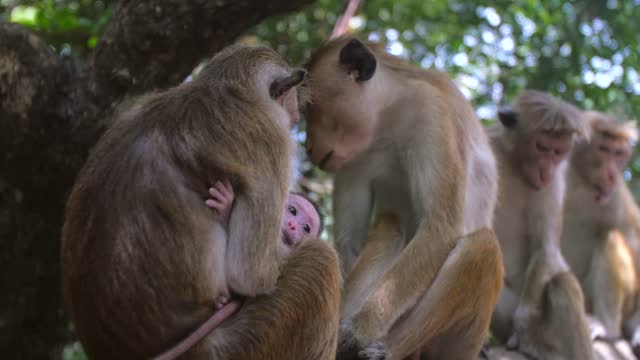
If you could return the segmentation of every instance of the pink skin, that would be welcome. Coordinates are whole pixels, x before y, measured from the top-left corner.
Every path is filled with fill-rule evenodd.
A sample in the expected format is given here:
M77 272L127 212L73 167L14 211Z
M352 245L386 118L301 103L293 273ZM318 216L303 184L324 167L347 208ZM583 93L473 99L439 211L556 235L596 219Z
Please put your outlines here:
M630 156L630 150L628 144L620 140L610 139L595 135L591 143L591 148L594 153L593 157L594 161L590 173L590 180L594 189L594 199L598 205L605 205L609 201L611 193L618 181L619 173L621 172Z
M283 217L282 232L282 236L284 243L294 248L303 242L311 238L315 238L319 235L320 221L320 216L311 202L304 197L296 194L291 194L287 200ZM211 197L204 201L207 207L214 209L221 222L227 227L235 195L230 182L225 180L224 182L217 181L213 187L209 188L208 192ZM214 305L215 309L219 310L229 303L230 299L222 295L215 300Z
M311 202L304 197L296 194L290 194L286 204L283 219L282 229L283 235L283 241L288 245L295 247L305 241L319 236L320 222L320 216Z
M544 132L536 132L530 136L520 147L521 151L519 158L522 164L525 180L530 187L536 191L540 190L550 184L554 177L555 171L559 163L566 158L572 146L572 134L568 133L556 134Z
M311 202L304 197L296 194L290 194L287 200L283 216L282 231L282 236L284 243L292 247L296 247L304 241L319 236L320 222L320 216ZM210 198L205 201L206 206L214 209L224 224L228 224L230 214L235 196L231 185L227 180L223 183L218 181L209 191Z

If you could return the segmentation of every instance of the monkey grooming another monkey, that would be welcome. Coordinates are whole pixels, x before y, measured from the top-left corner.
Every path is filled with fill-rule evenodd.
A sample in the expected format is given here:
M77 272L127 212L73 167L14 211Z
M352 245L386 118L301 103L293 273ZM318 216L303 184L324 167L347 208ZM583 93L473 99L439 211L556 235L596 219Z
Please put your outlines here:
M285 206L282 225L282 241L293 248L308 240L318 238L323 228L323 219L320 213L320 209L312 200L300 193L289 193ZM217 211L217 215L221 217L222 224L228 224L229 217L235 196L233 188L228 181L222 182L218 181L214 186L209 189L210 198L205 201L206 205Z
M590 111L584 113L584 118L592 127L591 140L578 143L572 154L568 176L568 188L564 214L565 218L562 240L563 253L571 268L578 278L585 294L587 311L595 317L603 326L605 333L596 335L611 339L620 337L624 321L634 311L637 286L637 257L640 253L640 212L630 191L621 176L638 137L638 131L633 121L624 122L603 113ZM634 333L640 324L636 322L632 325ZM637 338L633 347L640 345Z
M423 70L387 53L381 46L348 37L328 41L314 52L306 65L309 72L310 102L304 107L307 124L307 152L312 162L325 170L336 173L333 197L336 242L346 277L341 308L341 334L337 359L402 359L411 355L439 359L471 359L476 357L484 339L502 285L503 267L498 243L490 229L497 190L496 164L485 133L472 107L447 75L433 70Z
M291 69L271 48L231 45L212 58L193 81L144 97L119 117L97 143L77 179L67 203L61 251L63 290L68 312L87 355L92 359L150 358L161 353L179 355L173 351L192 337L196 328L215 317L218 299L245 299L239 310L202 338L181 356L185 359L333 359L337 342L340 281L338 260L334 250L323 241L307 240L294 251L280 240L283 211L290 182L295 143L288 132L298 118L296 86L304 80L305 71ZM226 233L223 223L202 202L202 194L210 184L226 179L237 190Z
M494 227L503 253L506 273L504 287L490 327L494 335L503 342L509 339L508 346L535 359L593 359L593 354L583 304L583 296L579 285L562 256L559 243L562 223L562 211L565 194L567 160L576 135L587 135L588 125L582 120L580 110L564 101L539 91L525 91L517 98L513 108L498 112L500 123L487 130L499 164L500 188L494 221Z

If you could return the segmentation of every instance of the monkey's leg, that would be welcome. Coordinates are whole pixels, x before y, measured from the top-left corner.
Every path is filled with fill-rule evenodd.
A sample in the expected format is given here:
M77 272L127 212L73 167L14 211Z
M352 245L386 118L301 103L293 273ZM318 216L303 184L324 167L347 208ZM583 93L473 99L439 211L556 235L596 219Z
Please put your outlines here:
M592 343L587 322L582 291L576 277L570 272L561 272L552 277L545 288L542 301L544 327L541 331L545 338L547 344L551 344L555 354L559 354L561 358L572 359L582 359L589 360L594 358ZM549 354L541 353L537 358L550 358ZM541 349L540 344L530 344L536 349ZM529 350L528 354L536 354Z
M487 229L482 229L460 239L445 261L428 291L411 310L397 321L383 341L389 359L401 359L420 349L426 353L429 359L476 359L487 333L492 313L497 301L503 282L503 272L502 255L494 233Z
M636 280L633 260L624 240L618 231L609 232L604 248L594 254L588 276L590 292L586 295L590 297L588 303L592 305L590 310L605 328L607 337L618 338L621 333L623 308L628 296L633 292Z
M591 306L590 312L601 324L604 328L606 334L595 334L609 338L614 338L620 336L621 326L621 314L624 298L620 288L621 284L617 280L616 276L598 259L594 259L587 278L590 283L590 291L586 294L589 298L588 302ZM600 257L597 253L594 257Z
M207 354L207 359L274 359L324 359L333 359L335 355L338 329L340 289L340 274L337 255L330 245L321 241L312 240L303 243L300 248L294 251L283 267L275 289L272 293L258 296L247 301L235 316L231 318L208 336L201 347L193 350L196 355Z
M509 342L510 346L531 357L542 359L558 357L569 359L593 359L593 353L584 306L584 299L579 283L572 273L564 269L564 265L559 261L556 247L543 248L535 254L528 267L526 277L526 281L519 305L514 316L514 333Z
M401 233L399 231L398 219L394 215L386 214L380 215L371 230L366 244L355 263L353 268L347 276L343 290L341 309L341 318L348 318L354 315L361 307L374 284L389 267L393 261L401 251L403 246Z

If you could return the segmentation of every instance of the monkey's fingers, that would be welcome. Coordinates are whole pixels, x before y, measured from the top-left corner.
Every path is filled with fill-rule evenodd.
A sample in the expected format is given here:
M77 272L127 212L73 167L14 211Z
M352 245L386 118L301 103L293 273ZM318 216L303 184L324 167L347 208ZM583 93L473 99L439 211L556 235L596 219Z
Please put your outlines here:
M225 203L220 201L216 199L207 199L205 202L205 204L209 207L219 211L219 212L223 212L226 208L227 207Z
M214 187L209 189L209 193L212 198L217 201L224 204L225 206L229 206L231 203L232 198L231 200L222 192L225 191L218 188Z
M224 184L227 191L231 198L232 200L234 196L235 196L233 188L229 180L225 180Z
M230 204L232 203L234 198L233 191L228 181L223 182L217 181L215 185L214 186L215 189L222 198L222 202L223 201L227 203Z
M228 180L223 181L225 182L219 182L219 180L216 184L216 188L225 198L229 203L232 203L234 198L233 188Z

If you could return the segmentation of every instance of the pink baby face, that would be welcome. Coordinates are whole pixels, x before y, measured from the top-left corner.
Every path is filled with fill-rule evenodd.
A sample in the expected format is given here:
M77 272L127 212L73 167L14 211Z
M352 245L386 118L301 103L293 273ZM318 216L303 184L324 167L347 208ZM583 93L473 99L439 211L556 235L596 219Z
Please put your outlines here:
M283 239L287 245L295 247L306 240L318 237L320 228L320 216L311 202L302 196L295 194L290 194L285 207L282 227Z

